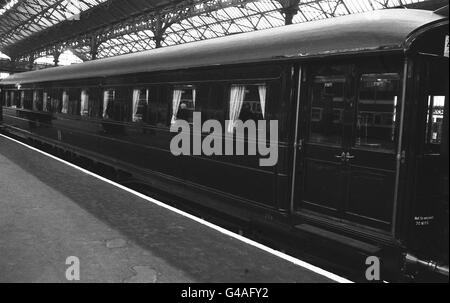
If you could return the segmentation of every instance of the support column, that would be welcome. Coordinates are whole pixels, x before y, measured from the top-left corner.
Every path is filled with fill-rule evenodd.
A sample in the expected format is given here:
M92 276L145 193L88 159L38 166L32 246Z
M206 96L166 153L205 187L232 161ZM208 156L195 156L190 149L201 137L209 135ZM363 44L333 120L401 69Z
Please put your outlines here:
M10 57L10 64L11 70L14 70L15 72L16 68L16 63L18 60L18 59L14 57Z
M31 70L33 70L34 65L34 61L35 59L33 55L30 55L28 62L28 66L27 67Z
M279 0L280 4L282 5L282 9L279 11L284 15L285 21L285 25L289 25L293 23L293 19L296 14L298 13L299 9L299 0Z
M163 23L162 16L158 14L157 18L155 21L153 27L152 25L152 30L154 34L155 47L158 48L162 47L162 43L164 40L164 35L166 28L165 28Z
M90 40L90 50L91 60L96 60L98 56L98 50L101 43L99 43L99 38L98 40L97 36L92 36Z
M61 54L61 52L57 51L55 51L53 55L54 59L54 66L58 66L59 62L59 58Z
M161 48L162 47L162 43L164 40L163 36L161 35L155 35L154 39L155 43L155 47L157 48Z

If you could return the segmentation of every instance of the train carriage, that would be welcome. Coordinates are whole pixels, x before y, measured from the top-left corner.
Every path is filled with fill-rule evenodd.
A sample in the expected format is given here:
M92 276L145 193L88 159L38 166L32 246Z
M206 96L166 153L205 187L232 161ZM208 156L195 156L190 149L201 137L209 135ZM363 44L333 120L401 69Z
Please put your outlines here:
M406 262L448 275L448 9L435 12L416 10L392 9L341 17L203 41L62 67L13 75L0 82L4 128L6 132L60 148L129 173L142 182L185 199L253 224L267 225L293 235L304 235L309 239L321 239L344 246L365 256L376 255L382 258L387 271L396 275ZM190 123L193 137L206 138L212 134L194 129L193 112L200 112L204 120L213 119L221 123L223 134L227 132L226 120L278 121L277 145L278 160L275 166L262 167L258 157L253 155L232 156L195 154L175 156L170 152L170 144L176 134L170 131L171 125L181 117ZM248 136L243 139L247 145L255 139Z

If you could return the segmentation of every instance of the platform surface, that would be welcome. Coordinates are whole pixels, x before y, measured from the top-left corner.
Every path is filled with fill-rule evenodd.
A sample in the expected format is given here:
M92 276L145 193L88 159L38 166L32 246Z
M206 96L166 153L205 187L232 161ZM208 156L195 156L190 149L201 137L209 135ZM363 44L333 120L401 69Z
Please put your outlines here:
M70 255L80 259L80 282L170 282L289 282L334 282L328 278L217 231L148 201L10 140L0 136L0 282L66 282L66 260Z

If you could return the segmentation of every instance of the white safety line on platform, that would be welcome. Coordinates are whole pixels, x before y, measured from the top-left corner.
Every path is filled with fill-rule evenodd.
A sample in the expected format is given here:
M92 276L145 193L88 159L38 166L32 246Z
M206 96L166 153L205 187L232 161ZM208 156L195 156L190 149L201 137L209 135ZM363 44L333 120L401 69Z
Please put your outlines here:
M353 283L353 282L316 266L266 246L257 242L225 229L221 227L197 217L173 207L119 184L75 165L24 143L1 134L0 136L24 146L30 149L60 162L71 167L121 189L152 203L190 219L240 241L269 253L306 269L340 283Z

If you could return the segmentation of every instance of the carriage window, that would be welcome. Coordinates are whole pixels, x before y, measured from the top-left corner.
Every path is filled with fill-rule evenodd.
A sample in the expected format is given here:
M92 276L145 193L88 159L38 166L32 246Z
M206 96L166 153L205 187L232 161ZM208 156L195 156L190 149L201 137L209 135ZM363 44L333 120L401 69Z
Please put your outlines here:
M83 108L82 109L80 105L80 111L83 111L82 115L84 116L86 112L86 106L87 108L87 116L93 118L101 118L103 114L103 100L104 94L102 90L98 88L90 88L88 89L84 89L81 96L82 100L84 100Z
M9 91L7 91L4 93L5 97L5 106L7 107L11 107L11 95Z
M442 126L444 118L444 112L445 96L429 96L428 99L427 125L426 138L426 143L431 144L441 144L442 136Z
M21 108L32 110L33 108L33 91L29 90L27 90L21 92Z
M265 111L266 107L267 87L265 84L257 84L253 85L232 85L230 91L230 98L229 119L230 121L227 132L231 133L233 132L235 123L238 120L245 122L249 120L253 120L257 123L258 120L265 119L266 116Z
M10 93L11 103L11 107L14 108L20 108L20 92L18 91L11 91Z
M313 82L311 110L310 142L325 144L340 145L342 142L343 127L342 126L344 106L344 90L345 78L338 76L316 76Z
M41 109L45 112L47 112L51 111L51 99L50 99L48 91L44 91L43 94L42 98L43 100L43 109Z
M186 86L188 87L176 88L173 90L172 107L172 125L178 120L184 120L190 123L194 122L193 121L193 112L195 111L196 95L196 89L190 86Z
M142 122L147 121L147 116L146 118L149 99L149 89L134 89L133 92L133 100L132 121L135 122Z
M25 91L20 91L18 92L19 100L18 108L22 108L22 109L26 107L24 107L25 101Z
M70 89L67 91L69 96L68 105L68 111L67 113L71 115L80 115L81 94L81 91L78 89Z
M80 115L85 117L88 116L89 116L89 95L88 90L84 89L81 91L80 102Z
M33 102L32 107L34 111L42 111L43 107L42 91L36 90L33 93Z
M198 98L197 102L200 108L202 114L202 118L204 121L209 120L214 120L219 121L223 123L225 119L224 97L225 89L225 83L208 83L206 84L202 84L201 89L197 97Z
M125 87L110 89L104 91L103 102L103 118L123 122L130 121L132 115L131 110L132 96L132 92L129 88Z
M171 117L172 105L167 100L172 98L172 91L168 87L164 86L152 86L149 90L149 100L146 113L144 116L144 121L150 125L158 127L167 127L171 121ZM169 93L171 97L169 99Z
M62 102L62 91L59 89L51 89L48 93L48 97L47 108L49 112L57 113L61 112Z
M24 108L25 96L25 92L23 91L18 91L17 93L18 101L17 108Z
M356 146L367 149L389 152L394 152L395 134L399 97L401 93L401 87L400 76L394 73L392 74L367 74L362 76L361 80L357 110L356 133Z
M69 95L67 91L63 91L62 98L62 102L61 113L68 114L69 108Z
M112 118L113 103L116 97L116 91L114 90L106 90L104 91L103 104L103 113L102 117L105 119L112 119L113 117Z
M14 107L19 108L23 107L21 105L21 95L22 95L20 91L15 91L13 92L12 93L13 103Z

